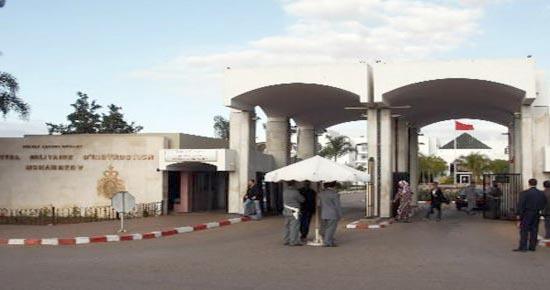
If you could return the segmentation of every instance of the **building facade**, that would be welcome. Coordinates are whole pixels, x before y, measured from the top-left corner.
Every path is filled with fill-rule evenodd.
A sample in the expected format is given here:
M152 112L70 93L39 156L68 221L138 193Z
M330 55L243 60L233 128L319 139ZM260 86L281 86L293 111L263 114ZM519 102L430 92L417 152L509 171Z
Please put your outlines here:
M255 122L255 108L260 107L268 117L266 129L266 153L272 156L275 169L290 164L289 120L293 119L298 131L297 158L306 158L316 154L316 133L336 124L367 118L367 155L374 163L371 173L376 216L388 217L391 212L391 198L395 174L406 174L412 181L413 192L417 192L418 168L418 133L422 127L441 121L461 118L486 120L509 128L509 140L511 172L520 174L524 185L529 178L549 179L548 149L550 132L549 96L542 72L537 69L533 58L525 59L406 62L385 62L304 66L227 69L225 80L225 105L230 108L231 137L230 148L237 152L237 170L229 174L230 185L228 211L233 212L242 212L242 197L246 189L246 181L257 173L253 167L258 163L254 158Z

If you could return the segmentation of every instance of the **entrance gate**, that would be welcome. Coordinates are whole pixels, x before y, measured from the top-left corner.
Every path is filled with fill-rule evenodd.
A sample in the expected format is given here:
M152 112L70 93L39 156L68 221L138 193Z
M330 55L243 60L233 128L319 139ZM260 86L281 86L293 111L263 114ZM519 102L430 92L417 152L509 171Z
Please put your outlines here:
M516 219L517 207L519 193L522 189L521 184L521 174L485 174L483 177L483 187L485 206L484 205L483 217L493 219L503 219L514 220ZM500 199L495 199L488 193L490 193L493 182L497 183L502 192Z

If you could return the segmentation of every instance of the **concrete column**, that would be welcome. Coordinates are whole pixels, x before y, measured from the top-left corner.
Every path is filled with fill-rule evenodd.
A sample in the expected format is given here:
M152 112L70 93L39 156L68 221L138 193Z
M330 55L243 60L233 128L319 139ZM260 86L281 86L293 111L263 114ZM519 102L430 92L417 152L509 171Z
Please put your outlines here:
M380 117L380 133L379 137L380 149L380 201L380 217L391 217L391 193L393 189L393 180L391 161L392 152L390 150L392 147L392 136L394 129L392 128L391 113L390 109L382 109L379 111Z
M521 173L522 156L521 145L521 116L519 112L518 114L514 115L513 125L512 138L512 148L513 146L512 156L513 160L512 169L514 173Z
M410 181L411 189L414 194L413 197L413 202L416 204L418 200L418 188L419 172L418 145L418 132L417 128L410 128L409 132L410 134L409 156L410 164L409 162Z
M255 131L256 124L255 119L255 112L232 110L230 116L230 149L237 151L236 167L235 171L229 173L228 208L228 213L243 213L242 199L246 192L248 180L254 178L254 172L250 165L254 162L255 140L256 136Z
M514 160L513 159L515 154L514 137L514 130L513 121L508 127L508 153L509 169L508 173L512 173L510 174L516 173L514 168L515 164Z
M266 128L266 152L274 157L275 168L280 168L285 166L289 164L290 158L290 128L289 119L284 117L268 117L268 120Z
M407 122L401 119L396 119L397 124L396 141L396 160L397 164L396 169L397 172L409 172L409 141L410 143L409 136L409 130Z
M367 140L368 152L367 152L369 160L374 160L374 165L372 171L368 172L370 175L373 186L372 193L373 200L371 201L374 206L373 209L373 215L377 216L379 212L378 199L379 201L378 194L378 147L379 149L378 142L378 109L369 109L367 112Z
M316 148L317 138L314 127L310 126L299 126L298 128L297 157L303 160L315 156L316 152Z
M374 182L375 200L375 211L382 217L389 217L391 213L392 170L392 137L393 131L392 127L391 112L387 109L368 109L368 134L369 158L372 157L375 161L374 172L370 175Z
M533 166L533 137L534 139L533 130L533 123L532 110L530 106L522 106L521 117L521 134L519 135L521 139L520 141L521 155L521 171L523 184L522 185L523 187L527 186L529 179L534 177Z

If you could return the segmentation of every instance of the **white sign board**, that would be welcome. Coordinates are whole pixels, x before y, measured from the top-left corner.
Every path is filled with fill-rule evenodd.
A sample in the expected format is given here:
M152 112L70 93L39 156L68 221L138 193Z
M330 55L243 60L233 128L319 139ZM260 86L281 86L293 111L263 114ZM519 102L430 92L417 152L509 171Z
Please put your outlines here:
M201 149L174 149L170 150L165 150L165 162L184 162L186 161L191 162L217 162L217 150Z
M135 200L134 196L127 192L120 192L116 194L115 195L111 200L111 206L119 213L127 213L131 211L135 208Z

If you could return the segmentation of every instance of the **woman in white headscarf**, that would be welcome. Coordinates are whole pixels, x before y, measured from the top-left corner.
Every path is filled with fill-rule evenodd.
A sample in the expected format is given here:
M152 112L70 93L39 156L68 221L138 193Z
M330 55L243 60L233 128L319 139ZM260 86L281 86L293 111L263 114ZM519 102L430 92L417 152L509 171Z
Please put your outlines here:
M397 211L397 220L403 222L410 222L410 218L412 214L412 193L408 181L403 180L398 183L399 187L399 190L393 202L399 201L399 205Z

